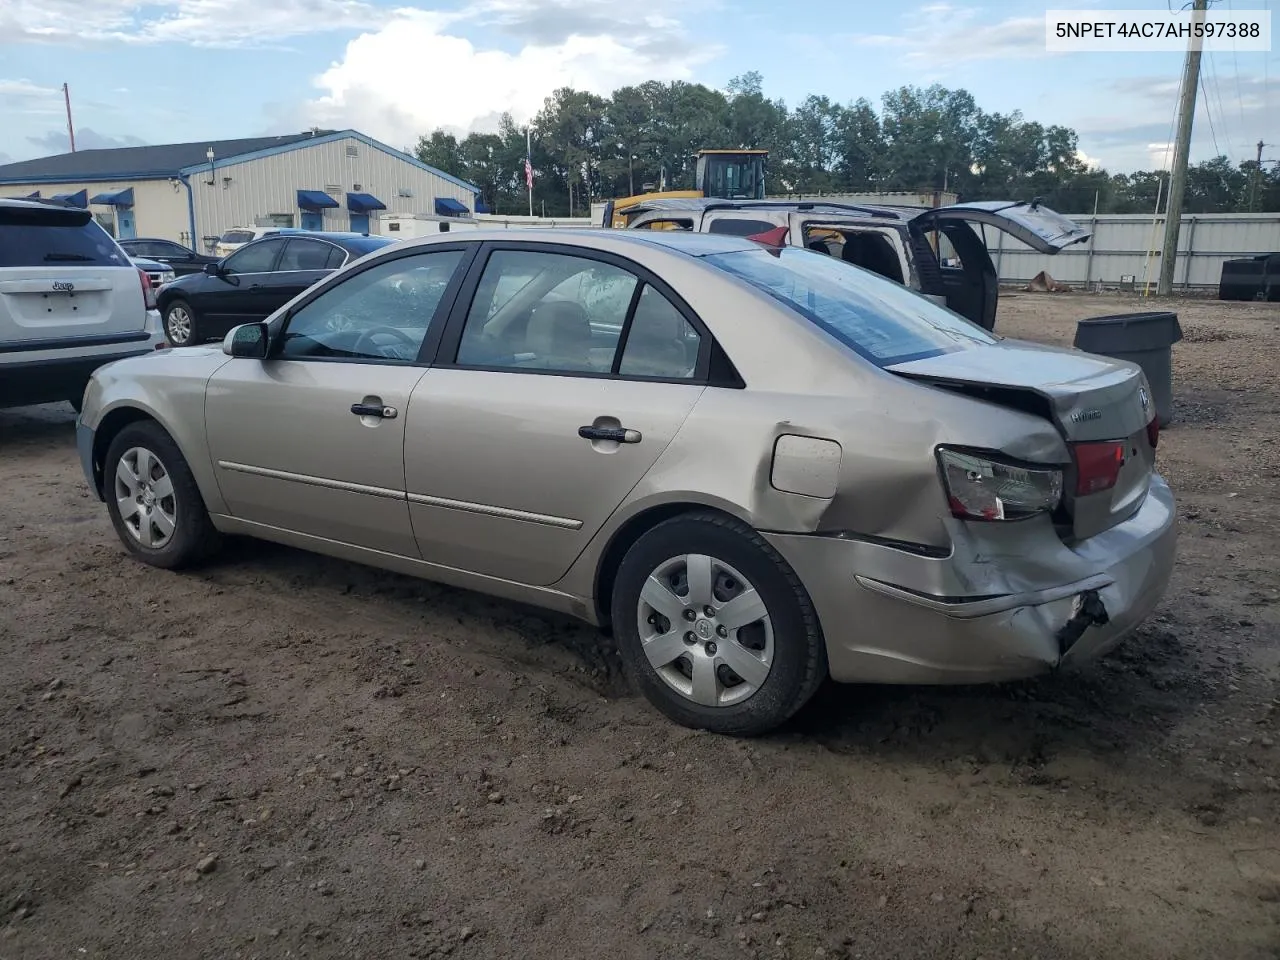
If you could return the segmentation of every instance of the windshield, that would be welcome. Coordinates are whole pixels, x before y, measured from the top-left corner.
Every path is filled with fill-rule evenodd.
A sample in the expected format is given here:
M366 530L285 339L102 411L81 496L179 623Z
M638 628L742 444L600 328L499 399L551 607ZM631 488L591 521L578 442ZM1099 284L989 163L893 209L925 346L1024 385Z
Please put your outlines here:
M232 230L225 233L221 236L221 241L225 243L246 243L253 239L253 234L248 231L236 231Z
M744 280L792 308L862 356L881 367L996 342L997 338L974 324L901 285L831 256L786 246L780 250L761 249L705 256L705 262Z

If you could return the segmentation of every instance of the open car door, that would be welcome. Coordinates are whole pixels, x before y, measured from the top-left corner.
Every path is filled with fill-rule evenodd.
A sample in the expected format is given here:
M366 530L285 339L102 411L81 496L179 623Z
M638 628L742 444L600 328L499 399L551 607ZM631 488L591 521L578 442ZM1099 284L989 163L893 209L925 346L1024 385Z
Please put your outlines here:
M1087 240L1092 233L1059 213L1040 204L1039 200L1014 202L1010 201L984 201L954 204L929 210L914 219L912 224L926 231L945 221L960 221L987 224L1004 231L1041 253L1054 255L1067 246Z

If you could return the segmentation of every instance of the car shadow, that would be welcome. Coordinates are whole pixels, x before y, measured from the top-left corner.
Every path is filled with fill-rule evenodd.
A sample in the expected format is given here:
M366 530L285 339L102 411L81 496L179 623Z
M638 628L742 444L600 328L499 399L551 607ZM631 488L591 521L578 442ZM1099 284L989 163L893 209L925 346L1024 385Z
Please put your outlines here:
M76 413L69 403L59 402L33 406L0 408L0 446L25 445L44 443L68 443L74 447Z
M1177 632L1146 624L1108 656L1075 669L1015 683L938 687L843 685L828 682L810 704L779 733L809 739L834 752L925 762L951 760L964 764L1002 764L1021 771L1029 782L1053 782L1052 761L1063 756L1086 755L1094 761L1124 763L1131 757L1159 752L1176 726L1217 694L1189 645Z
M432 632L464 632L468 651L561 676L595 694L613 698L630 694L612 638L578 620L538 608L265 541L233 536L206 571L215 580L265 579L276 589L295 589L331 594L335 600L377 602L382 612L412 628L427 619L447 629Z

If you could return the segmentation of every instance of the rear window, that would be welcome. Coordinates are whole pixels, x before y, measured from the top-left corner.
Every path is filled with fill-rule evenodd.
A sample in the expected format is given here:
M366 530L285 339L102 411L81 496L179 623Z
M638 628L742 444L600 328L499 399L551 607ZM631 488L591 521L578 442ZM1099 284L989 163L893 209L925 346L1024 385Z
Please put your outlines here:
M221 237L221 241L225 243L246 243L255 238L251 231L226 231Z
M740 278L787 305L863 357L882 367L996 342L997 338L982 328L901 285L828 255L786 246L780 250L754 250L704 256L707 263Z
M52 208L0 207L0 267L21 267L66 265L87 266L130 266L129 259L110 236L101 229L86 212Z

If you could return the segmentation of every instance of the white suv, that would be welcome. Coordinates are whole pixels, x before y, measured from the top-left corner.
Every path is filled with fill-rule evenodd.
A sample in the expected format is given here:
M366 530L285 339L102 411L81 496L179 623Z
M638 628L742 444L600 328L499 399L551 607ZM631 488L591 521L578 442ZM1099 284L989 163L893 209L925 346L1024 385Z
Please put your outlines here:
M68 400L78 411L89 376L100 366L120 358L145 353L165 345L150 280L85 209L39 200L0 199L0 407Z
M234 227L227 230L219 238L212 249L212 255L218 257L226 257L247 243L265 236L281 233L298 232L296 228L275 226L256 226L254 227Z

